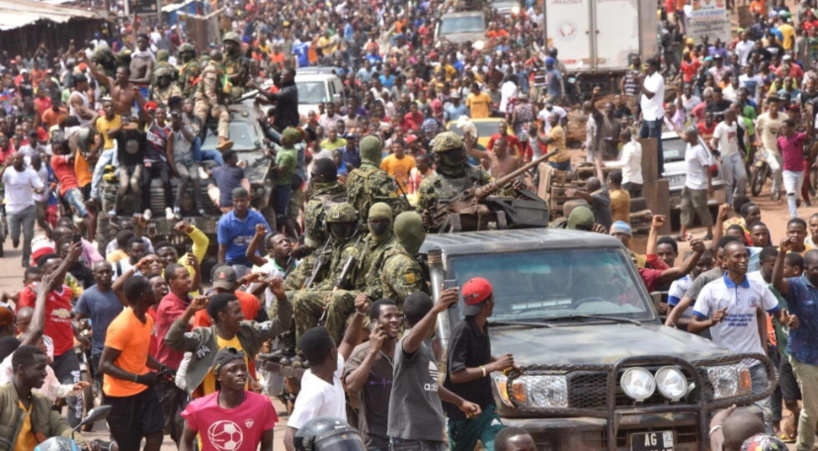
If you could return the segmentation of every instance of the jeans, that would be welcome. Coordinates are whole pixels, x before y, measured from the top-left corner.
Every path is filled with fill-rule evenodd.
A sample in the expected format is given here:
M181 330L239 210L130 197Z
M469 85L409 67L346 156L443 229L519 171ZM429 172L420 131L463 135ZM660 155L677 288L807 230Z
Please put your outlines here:
M80 381L80 370L79 361L74 350L72 348L59 356L55 356L51 366L57 378L63 384L74 384ZM68 422L73 427L77 426L81 420L82 410L82 394L75 396L70 396L66 397L66 403L68 407Z
M731 155L722 157L721 172L726 184L726 189L727 203L732 205L735 188L735 195L745 196L747 177L744 162L740 152Z
M85 204L85 200L80 189L78 188L70 188L63 196L67 201L71 207L75 210L76 215L83 218L89 215L88 214Z
M8 221L11 237L13 242L19 242L21 229L22 224L23 241L22 256L22 263L24 267L28 267L29 262L31 255L31 243L34 233L34 225L36 217L36 207L32 205L16 213L8 213Z
M168 162L164 161L150 162L150 166L146 166L142 173L142 207L146 209L150 208L151 193L150 190L151 182L154 177L154 174L158 174L163 186L165 206L170 207L173 205L173 201Z
M116 157L117 151L116 146L112 149L104 150L101 155L95 166L92 177L92 184L90 197L93 199L99 199L99 185L102 180L102 177L104 173L104 169L106 165L117 165L117 161Z
M201 137L197 136L194 141L192 147L192 151L193 157L195 162L200 163L204 160L212 160L221 166L225 164L224 163L222 155L219 151L214 149L210 150L201 150L201 144L202 146Z
M749 368L751 380L752 393L755 394L761 393L767 389L769 382L765 367L763 364L758 364ZM771 401L769 397L755 402L755 405L761 409L763 413L766 432L768 434L773 434L772 421L772 414Z
M277 216L283 220L286 220L288 207L292 193L292 185L276 185L273 193L272 206Z
M766 158L772 174L772 184L771 193L774 195L780 195L783 183L783 176L782 172L783 158L779 152L766 151Z
M783 170L782 176L784 185L787 195L787 202L791 218L797 218L797 200L799 200L801 195L801 190L804 179L804 171L795 171Z
M815 441L816 427L816 421L818 421L818 366L804 363L798 361L791 356L790 361L798 381L802 394L803 407L801 410L798 422L798 433L796 443L796 449L799 451L807 451L811 450Z
M657 153L658 175L660 178L664 171L663 167L664 167L662 142L661 138L662 120L663 119L653 120L654 121L643 120L640 127L639 134L640 138L657 138Z

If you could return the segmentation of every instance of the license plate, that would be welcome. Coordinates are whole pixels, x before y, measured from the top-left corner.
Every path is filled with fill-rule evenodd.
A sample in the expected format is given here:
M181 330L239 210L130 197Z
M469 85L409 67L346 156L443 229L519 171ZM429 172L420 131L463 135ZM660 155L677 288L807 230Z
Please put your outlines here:
M685 180L685 175L681 174L683 175L674 175L669 177L668 184L674 186L684 184Z
M631 449L633 451L673 451L674 447L674 437L672 431L656 431L658 432L638 433L634 433L630 435Z

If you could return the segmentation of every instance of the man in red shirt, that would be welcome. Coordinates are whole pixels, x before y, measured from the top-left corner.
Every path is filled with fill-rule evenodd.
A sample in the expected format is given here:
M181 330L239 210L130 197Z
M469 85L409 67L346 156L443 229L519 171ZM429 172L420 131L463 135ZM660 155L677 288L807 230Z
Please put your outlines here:
M404 115L403 122L401 126L405 132L411 130L417 131L424 120L423 115L419 112L417 103L413 102L410 105L410 112Z
M59 191L61 196L66 199L73 210L74 214L82 218L88 218L88 213L85 204L85 199L80 189L74 169L74 156L71 150L67 139L52 143L52 150L54 154L50 160L52 168L59 183Z
M182 316L190 303L191 299L188 294L193 290L194 282L188 270L182 265L171 263L165 269L165 278L171 291L160 302L157 311L154 332L158 340L158 346L155 358L158 362L174 371L178 370L184 354L174 350L166 344L165 337L173 322ZM171 435L174 441L178 444L181 438L183 426L179 413L185 408L186 393L171 382L161 378L155 386L165 421L164 426L164 432Z
M33 102L37 117L42 118L43 113L49 109L53 107L52 99L47 96L48 93L46 89L40 88L37 92L36 97Z
M698 123L697 127L699 131L699 135L705 143L709 145L711 141L717 124L715 120L712 112L706 112L705 115L704 121Z
M501 139L505 140L508 146L509 152L512 156L522 157L523 153L523 149L519 139L515 136L508 134L508 124L504 121L500 121L498 128L498 133L493 134L490 138L487 144L487 149L489 152L493 151L494 144L496 140Z
M38 258L38 264L41 268L44 276L51 276L53 285L58 288L48 293L46 300L46 317L44 329L44 334L52 338L54 349L54 359L50 366L62 384L74 384L79 382L79 362L74 351L74 338L80 340L84 345L90 347L90 343L87 338L75 333L76 329L72 319L72 289L64 284L64 277L68 270L78 259L82 251L81 243L73 243L65 260L61 258L56 254L48 254ZM34 282L20 292L17 309L25 307L35 308L37 294L36 290L38 283ZM68 422L72 426L79 424L81 412L76 409L78 397L68 397L67 402L69 409Z

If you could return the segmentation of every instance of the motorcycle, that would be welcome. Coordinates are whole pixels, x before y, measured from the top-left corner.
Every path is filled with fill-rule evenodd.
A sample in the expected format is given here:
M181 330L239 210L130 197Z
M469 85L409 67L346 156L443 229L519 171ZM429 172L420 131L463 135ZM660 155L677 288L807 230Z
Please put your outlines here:
M83 446L79 447L75 440L75 435L78 430L88 424L92 424L105 419L109 414L112 409L110 405L103 405L90 410L87 415L72 431L71 438L59 436L60 437L52 437L36 446L33 451L79 451L80 449L97 450L113 450L113 443L96 440L82 444Z
M755 160L750 169L750 190L753 197L759 197L767 178L772 179L772 171L766 160L766 155L763 155L764 152L759 150L755 154Z

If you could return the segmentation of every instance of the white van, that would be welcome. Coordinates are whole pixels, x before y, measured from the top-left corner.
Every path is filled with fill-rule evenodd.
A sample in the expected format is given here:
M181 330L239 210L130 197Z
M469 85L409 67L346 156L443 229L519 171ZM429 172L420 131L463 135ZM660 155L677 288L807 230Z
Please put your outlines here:
M312 110L318 113L318 104L332 101L336 103L338 107L342 107L346 99L344 95L343 82L335 73L335 68L331 67L305 67L296 69L295 81L298 91L299 104L298 107L299 115L306 118L309 111Z

